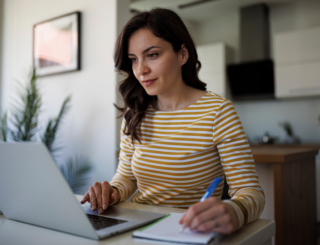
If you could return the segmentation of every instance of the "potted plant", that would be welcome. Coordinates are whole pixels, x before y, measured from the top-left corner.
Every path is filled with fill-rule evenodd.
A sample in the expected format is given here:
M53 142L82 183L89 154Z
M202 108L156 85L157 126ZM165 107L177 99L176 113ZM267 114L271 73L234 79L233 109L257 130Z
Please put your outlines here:
M62 119L70 108L71 97L69 96L64 100L59 113L57 117L48 120L48 122L44 132L41 134L38 124L38 119L42 103L42 99L38 89L36 73L34 69L30 77L30 80L26 87L21 86L18 90L18 99L13 100L15 107L10 110L10 119L7 112L6 111L0 121L0 139L7 142L36 141L42 141L47 147L54 159L54 153L61 149L55 146L56 138L56 134L60 127ZM81 157L71 157L63 163L58 164L59 168L69 184L74 193L81 193L88 182L88 176L93 167L88 159ZM10 120L10 125L7 123Z
M282 122L279 122L279 126L283 128L287 134L285 139L284 142L286 144L298 144L300 143L300 139L296 136L294 135L292 126L290 122L286 121Z

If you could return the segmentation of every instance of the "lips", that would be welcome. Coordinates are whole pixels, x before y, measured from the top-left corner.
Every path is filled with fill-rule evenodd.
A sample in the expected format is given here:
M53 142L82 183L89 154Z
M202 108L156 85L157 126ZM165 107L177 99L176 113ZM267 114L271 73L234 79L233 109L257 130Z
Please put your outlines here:
M142 81L143 85L146 87L150 86L158 79L152 79L148 80Z

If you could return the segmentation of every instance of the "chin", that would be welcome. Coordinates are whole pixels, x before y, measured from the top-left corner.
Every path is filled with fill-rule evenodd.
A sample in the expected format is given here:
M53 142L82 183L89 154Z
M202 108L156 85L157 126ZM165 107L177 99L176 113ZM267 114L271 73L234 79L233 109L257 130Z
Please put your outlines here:
M157 91L153 89L147 89L145 88L146 93L150 96L155 96L159 94L159 91Z

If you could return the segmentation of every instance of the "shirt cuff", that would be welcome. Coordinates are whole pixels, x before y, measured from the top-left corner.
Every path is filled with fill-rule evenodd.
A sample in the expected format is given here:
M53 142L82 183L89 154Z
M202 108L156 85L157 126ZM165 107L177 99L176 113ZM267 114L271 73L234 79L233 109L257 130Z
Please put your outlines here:
M110 181L110 185L117 188L119 192L120 196L120 202L124 201L132 195L136 189L136 185L132 180L128 179L117 173L116 173L112 180Z

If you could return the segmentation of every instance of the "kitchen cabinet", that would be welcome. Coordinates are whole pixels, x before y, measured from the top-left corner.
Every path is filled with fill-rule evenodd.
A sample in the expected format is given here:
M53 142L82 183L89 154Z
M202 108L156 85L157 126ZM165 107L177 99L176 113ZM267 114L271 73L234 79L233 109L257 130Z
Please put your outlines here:
M273 145L252 145L251 147L253 156L256 163L256 168L260 183L265 192L266 203L265 208L260 218L269 219L274 219L276 223L275 245L296 244L316 244L317 239L316 235L316 172L315 157L320 149L315 147L299 146Z
M274 51L275 73L275 90L276 98L306 97L309 96L320 96L320 27L314 27L314 28L298 30L290 32L276 34L274 38Z
M207 90L216 93L221 96L225 98L230 98L229 93L227 82L226 66L231 60L231 49L223 43L212 43L214 44L209 44L197 46L198 58L202 65L199 73L199 77L201 81L207 83Z

